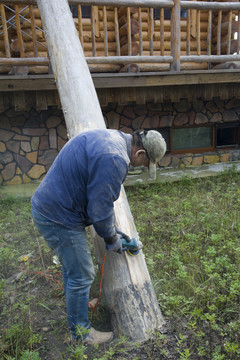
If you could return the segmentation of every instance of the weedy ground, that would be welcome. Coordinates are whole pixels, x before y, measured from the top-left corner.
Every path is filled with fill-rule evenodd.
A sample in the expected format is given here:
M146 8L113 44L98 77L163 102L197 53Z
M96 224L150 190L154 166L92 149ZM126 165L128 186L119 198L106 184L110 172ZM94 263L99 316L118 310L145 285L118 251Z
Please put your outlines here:
M31 217L30 198L0 200L0 359L17 360L66 360L74 359L103 360L117 359L143 360L147 359L192 360L235 360L240 359L240 243L240 174L233 168L216 177L194 180L187 176L174 183L159 183L152 185L131 187L126 189L128 199L140 237L144 245L144 252L152 281L166 324L164 331L153 334L150 340L142 344L133 344L125 338L117 339L108 346L96 347L73 346L68 344L65 306L61 280L61 267L54 263L52 254L34 227ZM109 329L109 319L102 300L96 312L90 314L91 320L96 328L105 330ZM92 290L92 296L98 295L99 279L97 277Z

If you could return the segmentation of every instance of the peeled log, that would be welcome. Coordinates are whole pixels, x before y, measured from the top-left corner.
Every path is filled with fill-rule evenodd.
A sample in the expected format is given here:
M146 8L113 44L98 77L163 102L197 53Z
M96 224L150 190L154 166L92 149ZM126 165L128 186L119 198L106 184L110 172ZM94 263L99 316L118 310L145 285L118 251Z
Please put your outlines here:
M130 29L130 33L131 35L135 35L139 33L139 24L137 20L133 19L131 19L130 22L131 26ZM120 37L124 36L128 34L128 28L127 24L124 24L124 25L120 27L119 31Z
M139 43L135 42L132 42L131 47L131 55L134 56L138 55L140 50ZM126 45L121 46L120 52L121 56L128 55L128 44L124 44Z
M37 0L38 5L46 34L47 43L52 66L60 98L68 132L70 138L85 130L96 128L105 128L105 124L92 80L71 14L67 0L50 1L46 0ZM103 291L107 307L110 312L114 329L117 334L124 334L133 340L140 341L146 340L151 336L150 331L156 330L164 322L148 272L142 252L135 259L125 254L121 255L108 253L106 261L103 282ZM117 226L131 237L138 236L123 187L121 193L114 207ZM104 241L98 238L95 244L95 250L100 267L102 265L102 253L105 248ZM97 237L95 231L93 237Z

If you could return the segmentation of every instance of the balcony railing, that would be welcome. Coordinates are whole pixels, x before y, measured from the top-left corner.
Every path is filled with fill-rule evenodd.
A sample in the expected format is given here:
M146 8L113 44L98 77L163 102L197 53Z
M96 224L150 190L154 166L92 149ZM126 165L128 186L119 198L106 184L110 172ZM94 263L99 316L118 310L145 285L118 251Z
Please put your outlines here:
M92 72L109 72L128 71L132 72L147 71L179 71L189 69L196 70L211 69L218 64L240 61L240 20L240 3L236 2L161 0L73 0L69 2L73 18L87 61ZM28 66L27 72L44 73L48 72L49 61L47 51L47 46L40 14L35 0L7 0L0 2L0 73L8 74L12 66Z

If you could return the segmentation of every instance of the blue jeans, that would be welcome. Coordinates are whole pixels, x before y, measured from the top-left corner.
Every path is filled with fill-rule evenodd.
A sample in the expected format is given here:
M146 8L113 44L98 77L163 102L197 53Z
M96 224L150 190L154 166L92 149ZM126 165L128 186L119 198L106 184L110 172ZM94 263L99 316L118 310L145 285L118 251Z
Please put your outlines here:
M32 206L32 214L36 227L45 239L50 248L53 249L62 265L63 283L66 301L68 325L71 331L73 338L77 339L76 330L76 326L80 326L89 329L91 326L88 319L88 305L90 288L94 278L94 269L91 255L88 244L85 228L78 230L72 230L52 222L43 216Z

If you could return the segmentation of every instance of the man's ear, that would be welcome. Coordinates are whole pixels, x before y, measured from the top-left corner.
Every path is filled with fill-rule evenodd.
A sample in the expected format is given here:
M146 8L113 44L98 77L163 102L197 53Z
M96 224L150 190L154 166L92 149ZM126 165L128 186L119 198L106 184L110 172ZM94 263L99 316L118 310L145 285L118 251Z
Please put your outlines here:
M136 151L135 155L137 158L142 155L145 155L146 153L147 152L143 149L140 149Z

